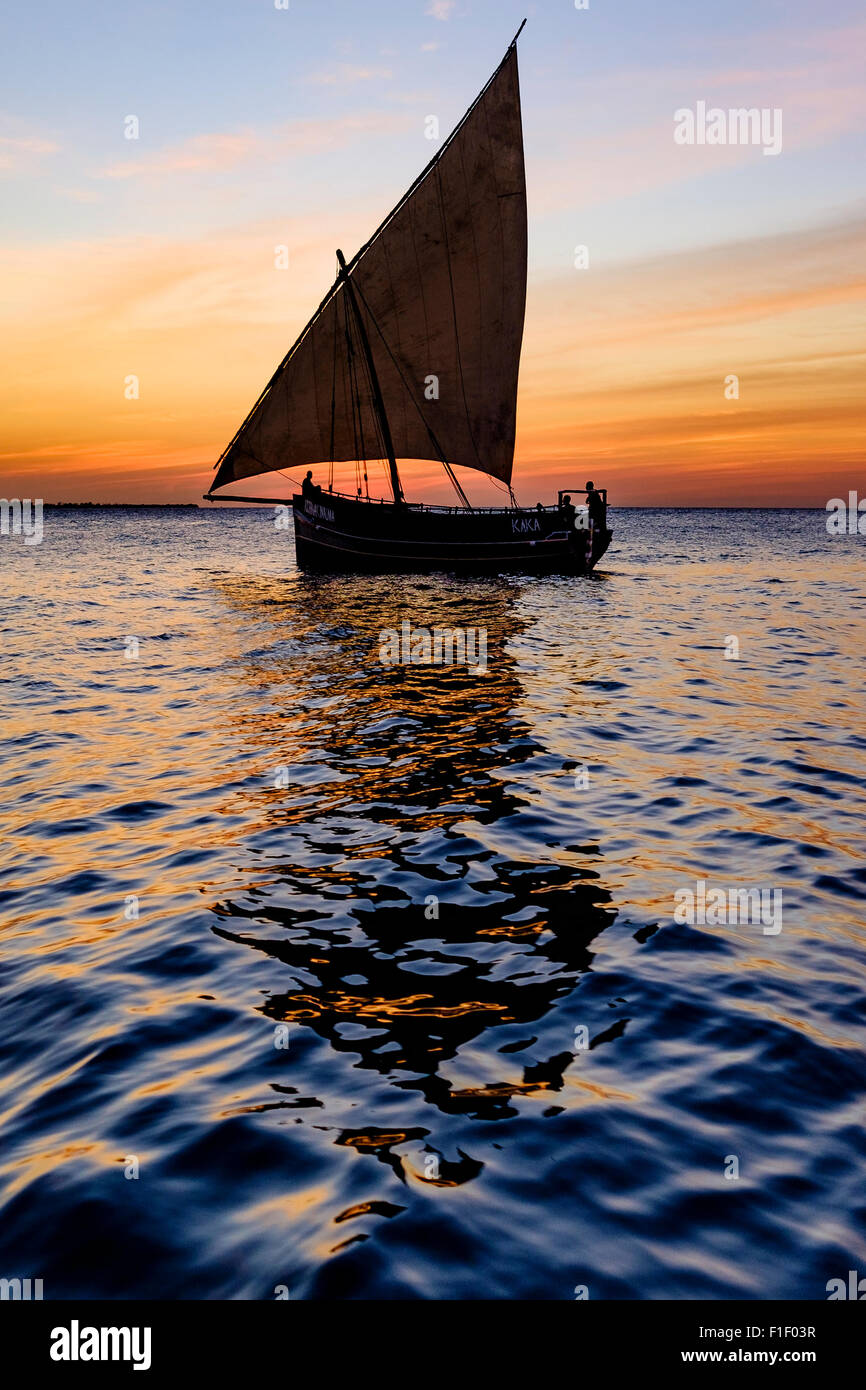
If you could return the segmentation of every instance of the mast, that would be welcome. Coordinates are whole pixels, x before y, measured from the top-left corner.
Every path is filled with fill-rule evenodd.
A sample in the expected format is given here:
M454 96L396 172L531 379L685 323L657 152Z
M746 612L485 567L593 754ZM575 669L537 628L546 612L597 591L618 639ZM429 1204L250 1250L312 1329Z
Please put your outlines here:
M395 452L386 409L365 324L358 304L354 286L342 251L338 248L336 253L340 269L339 279L343 281L354 313L362 346L369 370L374 404L381 429L388 462L391 486L395 503L399 503L404 499L397 466Z

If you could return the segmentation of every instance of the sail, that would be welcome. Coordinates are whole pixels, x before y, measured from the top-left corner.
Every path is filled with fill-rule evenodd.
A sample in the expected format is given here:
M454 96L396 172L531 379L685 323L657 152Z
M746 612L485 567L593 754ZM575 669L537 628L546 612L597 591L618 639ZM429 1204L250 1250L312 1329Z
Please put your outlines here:
M382 430L357 319L362 319L397 459L440 459L511 482L519 363L525 312L527 259L527 208L516 43L466 116L424 173L347 269L354 292L354 306L341 276L282 363L218 464L213 489L259 474L324 462L384 458Z

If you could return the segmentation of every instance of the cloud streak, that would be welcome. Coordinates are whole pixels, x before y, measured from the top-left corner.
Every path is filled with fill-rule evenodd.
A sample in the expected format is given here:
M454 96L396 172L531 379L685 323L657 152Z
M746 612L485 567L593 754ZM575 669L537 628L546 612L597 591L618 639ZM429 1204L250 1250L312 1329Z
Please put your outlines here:
M315 85L340 86L362 82L379 81L387 81L393 78L393 71L387 68L365 67L341 64L336 70L314 74L307 78L308 82Z
M99 179L118 180L170 177L220 172L251 163L273 162L292 157L299 157L345 147L360 139L399 128L405 124L405 118L393 114L372 113L319 120L298 120L267 131L250 129L196 135L176 144L104 167L92 176Z
M425 13L438 21L447 22L453 13L456 7L456 0L431 0Z
M43 157L59 152L61 147L57 142L36 137L22 137L0 136L0 171L15 172L28 169Z

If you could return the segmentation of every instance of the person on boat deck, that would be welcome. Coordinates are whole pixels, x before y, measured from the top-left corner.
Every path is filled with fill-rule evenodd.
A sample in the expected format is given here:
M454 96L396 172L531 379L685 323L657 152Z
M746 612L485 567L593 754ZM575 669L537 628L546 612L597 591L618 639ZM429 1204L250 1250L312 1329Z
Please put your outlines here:
M314 485L313 480L312 470L308 470L302 484L302 494L304 498L314 498L319 495L321 490Z
M562 497L562 513L566 526L569 530L573 529L576 517L576 508L572 503L570 495L567 494Z
M594 525L603 529L606 524L606 506L599 492L594 489L593 481L588 481L586 485L587 503L590 519Z

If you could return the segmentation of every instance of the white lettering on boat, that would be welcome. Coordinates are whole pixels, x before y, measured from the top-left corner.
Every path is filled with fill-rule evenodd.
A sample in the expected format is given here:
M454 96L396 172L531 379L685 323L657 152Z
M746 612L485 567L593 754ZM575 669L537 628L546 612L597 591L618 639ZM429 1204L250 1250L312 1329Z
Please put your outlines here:
M520 518L512 518L512 534L518 534L539 533L541 528L538 518L530 518L522 517Z
M316 517L329 522L334 523L335 519L334 513L331 509L308 499L305 502L305 513L309 516Z

